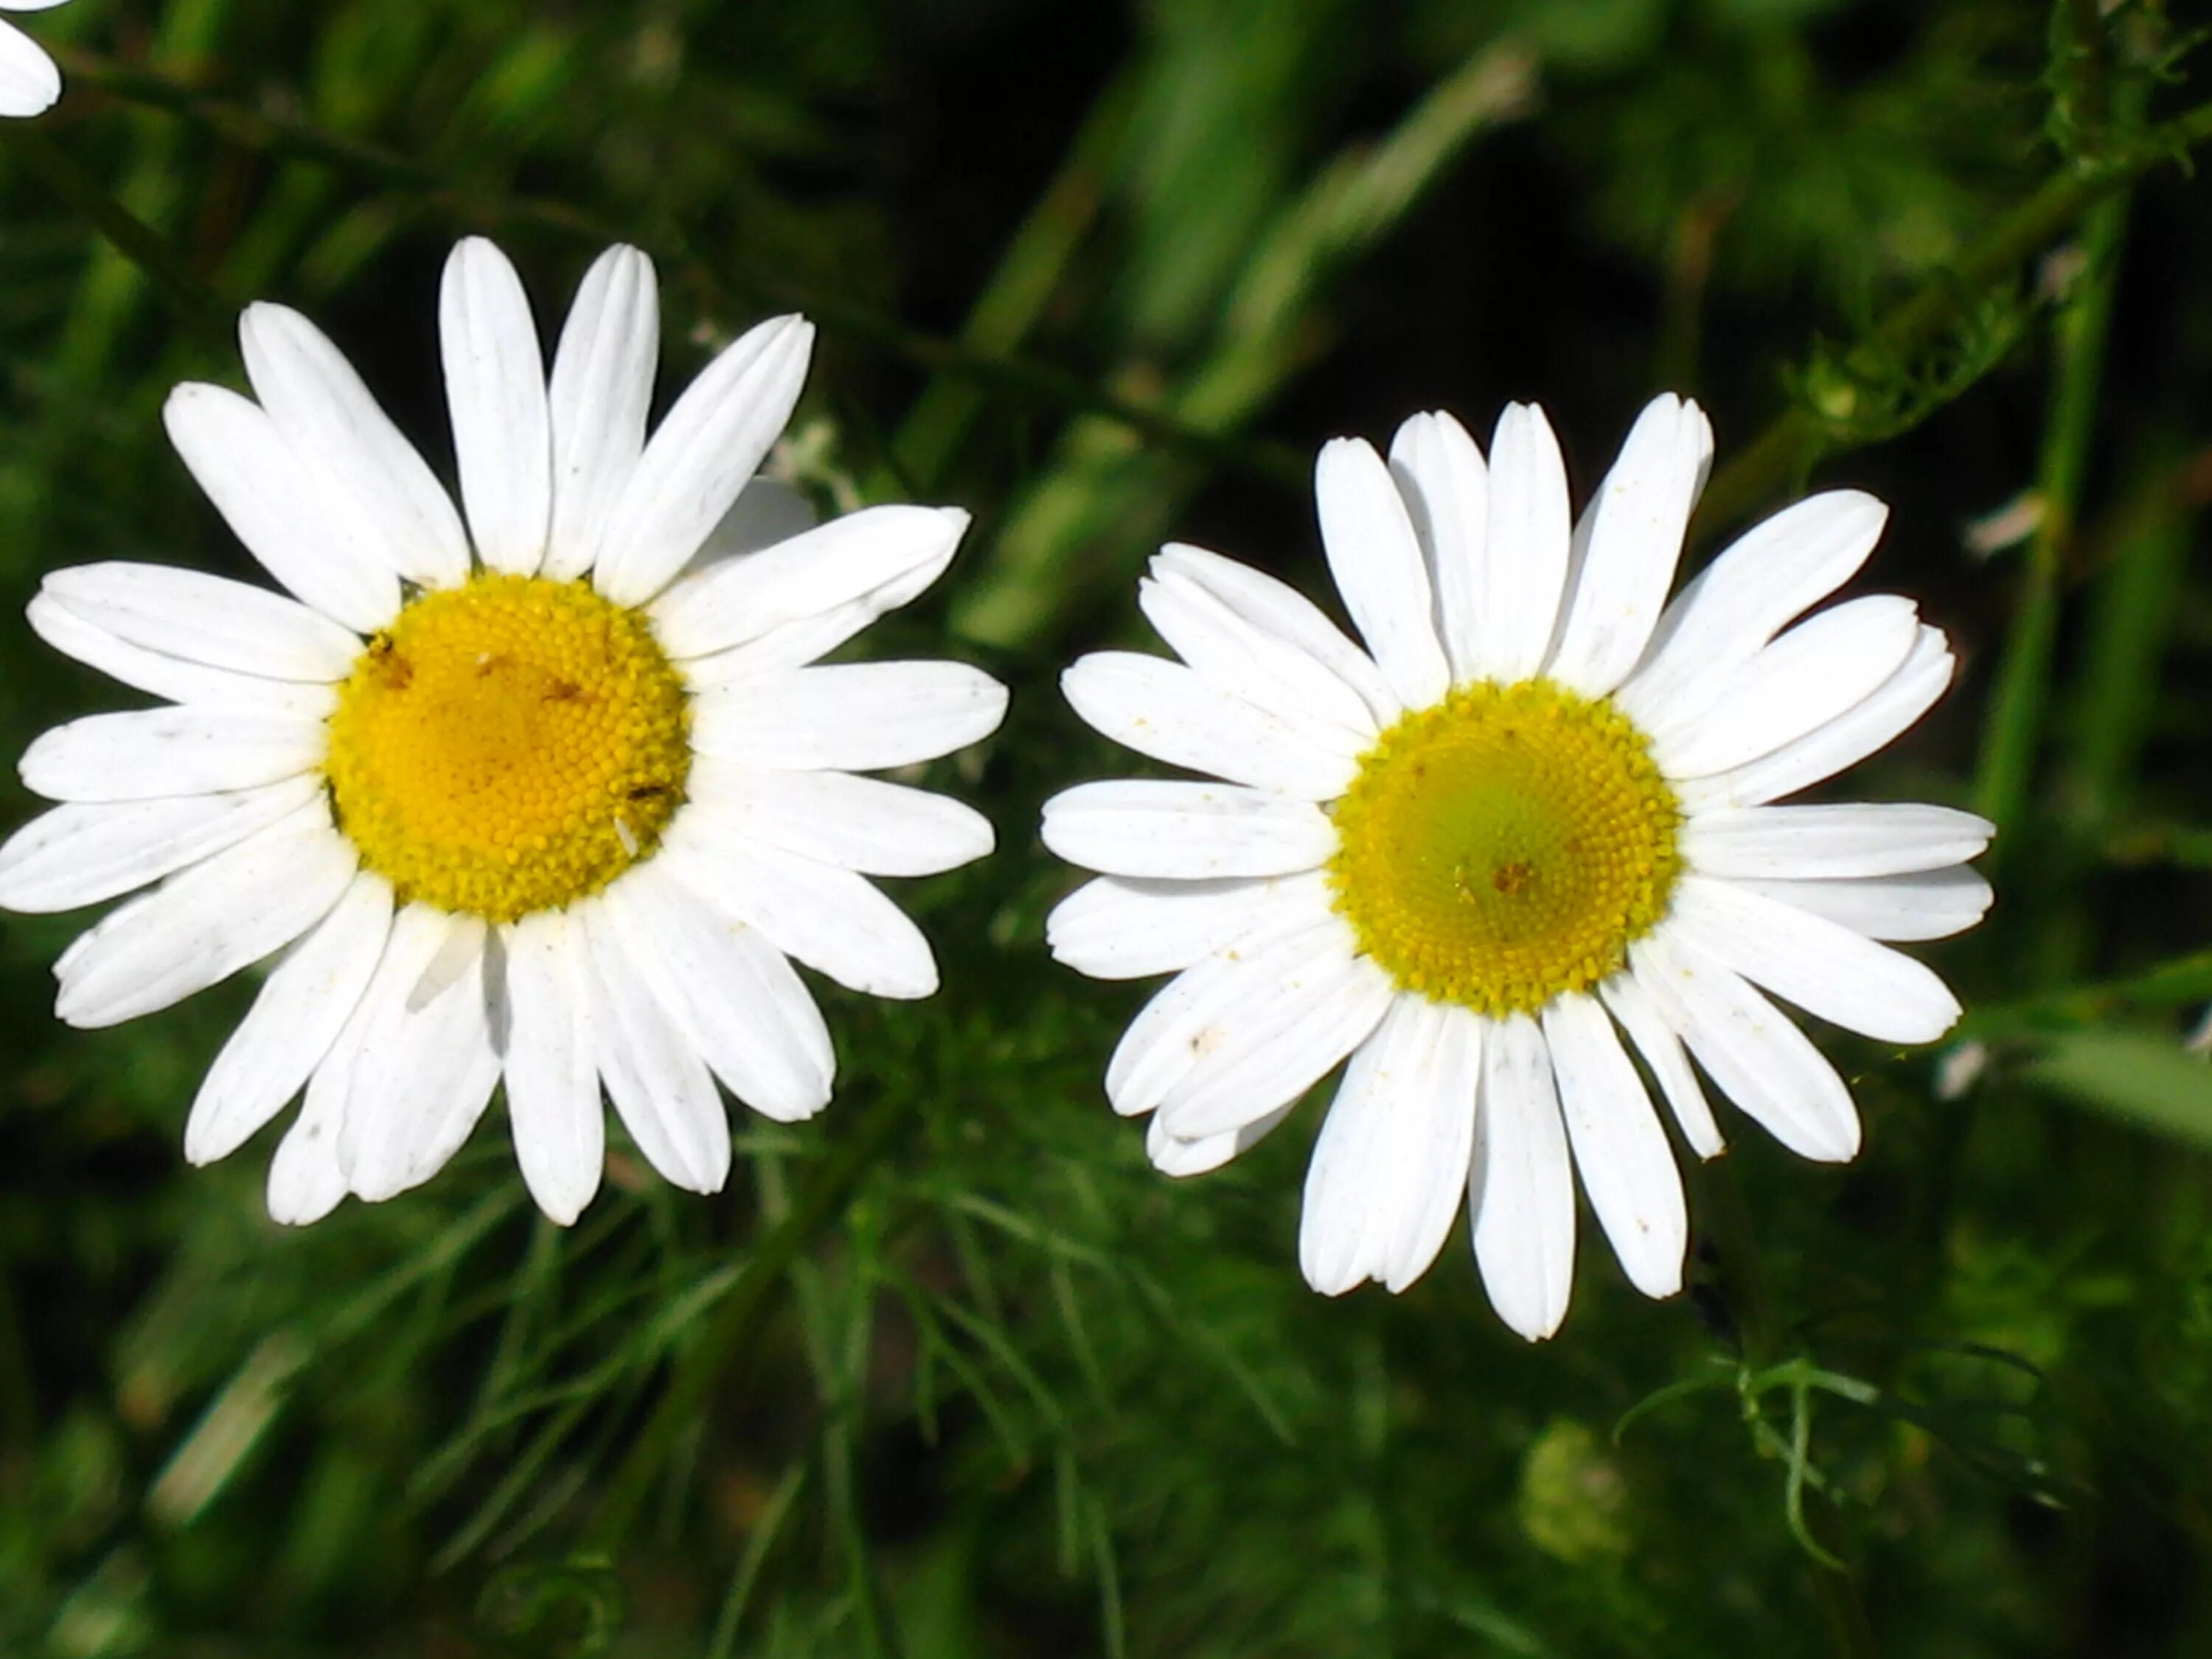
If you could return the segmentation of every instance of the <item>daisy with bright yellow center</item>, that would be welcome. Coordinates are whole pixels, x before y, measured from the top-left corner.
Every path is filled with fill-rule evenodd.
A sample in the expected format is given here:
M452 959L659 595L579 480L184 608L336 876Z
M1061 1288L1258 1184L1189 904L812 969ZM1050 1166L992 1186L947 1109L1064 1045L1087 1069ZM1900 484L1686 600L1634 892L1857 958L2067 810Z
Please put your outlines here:
M866 877L941 872L990 851L989 823L957 801L856 774L937 758L994 730L1006 695L989 676L957 663L820 664L820 659L944 571L968 520L957 511L878 506L817 527L798 495L754 475L799 398L812 331L795 316L765 322L728 346L647 434L660 337L653 268L636 249L612 248L586 275L548 373L526 295L499 250L477 239L456 248L441 288L441 347L459 471L459 508L331 342L295 312L255 305L240 324L252 399L209 385L179 386L165 412L176 448L240 540L289 595L178 568L107 563L54 572L28 611L46 641L167 704L88 718L48 732L22 757L25 783L60 805L0 848L0 906L62 911L151 886L77 939L57 963L63 1019L99 1028L164 1007L273 953L283 953L201 1086L185 1132L194 1163L228 1154L306 1091L270 1170L271 1214L304 1224L352 1194L380 1200L428 1179L453 1154L502 1085L522 1174L547 1215L572 1222L600 1182L606 1095L644 1158L680 1187L715 1191L731 1167L732 1132L716 1084L771 1119L803 1120L829 1102L835 1066L829 1030L793 959L857 991L926 997L938 982L927 941Z
M1308 1169L1299 1252L1310 1283L1335 1295L1371 1278L1400 1291L1428 1269L1466 1196L1479 1267L1500 1316L1532 1340L1555 1331L1569 1304L1576 1226L1575 1176L1631 1281L1653 1297L1680 1288L1688 1224L1675 1158L1630 1044L1698 1156L1723 1149L1698 1071L1787 1146L1813 1159L1846 1161L1860 1143L1856 1108L1838 1072L1768 995L1883 1042L1930 1042L1955 1020L1959 1005L1932 972L1882 942L1942 938L1978 921L1990 891L1966 865L1992 833L1983 819L1936 805L1774 805L1887 744L1936 702L1953 672L1944 637L1897 597L1858 598L1802 620L1869 556L1887 511L1854 490L1810 497L1748 532L1668 604L1687 522L1711 460L1711 428L1697 405L1664 396L1646 409L1578 523L1571 523L1562 456L1539 409L1509 406L1486 457L1449 415L1418 415L1401 428L1387 462L1361 440L1328 445L1316 474L1321 531L1331 571L1366 650L1275 578L1195 548L1170 544L1155 559L1139 603L1182 661L1108 652L1079 660L1062 684L1084 720L1133 750L1218 781L1125 781L1079 785L1046 804L1044 840L1062 858L1102 873L1054 911L1048 934L1060 960L1101 979L1176 975L1130 1024L1106 1072L1116 1109L1151 1116L1151 1157L1173 1176L1215 1169L1270 1131L1317 1079L1350 1056Z

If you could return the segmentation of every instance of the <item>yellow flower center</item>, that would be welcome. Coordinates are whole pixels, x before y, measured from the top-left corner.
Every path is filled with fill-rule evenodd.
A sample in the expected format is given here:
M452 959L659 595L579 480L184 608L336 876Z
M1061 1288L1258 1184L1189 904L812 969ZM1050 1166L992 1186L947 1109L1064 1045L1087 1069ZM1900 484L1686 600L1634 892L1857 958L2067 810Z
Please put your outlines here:
M341 688L330 726L327 770L338 825L358 848L363 864L391 881L399 897L503 922L595 893L652 848L683 797L690 765L685 687L640 613L610 604L586 584L485 573L460 587L422 593L368 645Z
M1381 736L1333 811L1340 844L1328 867L1337 908L1349 920L1363 948L1403 988L1496 1016L1534 1012L1563 993L1588 989L1623 966L1627 945L1662 920L1680 863L1675 843L1680 811L1642 734L1609 701L1590 701L1545 679L1501 685L1486 683L1455 689L1439 704L1407 714Z

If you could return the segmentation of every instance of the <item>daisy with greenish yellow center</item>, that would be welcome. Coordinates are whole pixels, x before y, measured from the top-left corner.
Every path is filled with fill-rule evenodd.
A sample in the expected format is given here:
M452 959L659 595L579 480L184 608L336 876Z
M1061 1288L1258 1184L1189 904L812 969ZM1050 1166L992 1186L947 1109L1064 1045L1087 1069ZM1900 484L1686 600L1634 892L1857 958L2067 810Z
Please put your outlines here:
M1557 443L1540 410L1509 406L1486 458L1450 416L1419 415L1401 427L1387 462L1363 441L1336 441L1321 453L1316 489L1327 559L1366 651L1284 583L1206 551L1170 544L1155 560L1139 602L1181 661L1107 652L1079 660L1062 685L1086 721L1133 750L1218 781L1082 784L1046 804L1043 837L1059 855L1101 874L1054 911L1048 934L1059 959L1100 979L1176 974L1127 1030L1105 1079L1118 1111L1150 1115L1152 1161L1173 1176L1215 1169L1270 1131L1312 1084L1351 1056L1309 1164L1299 1250L1309 1282L1332 1295L1370 1279L1402 1290L1434 1261L1466 1194L1479 1267L1500 1316L1532 1340L1555 1331L1569 1304L1576 1227L1575 1176L1630 1279L1653 1297L1680 1289L1688 1230L1680 1172L1631 1044L1692 1149L1708 1158L1723 1147L1698 1070L1789 1147L1825 1162L1854 1156L1860 1122L1842 1078L1769 995L1883 1042L1930 1042L1960 1012L1936 975L1882 942L1942 938L1978 921L1990 890L1966 865L1992 833L1983 819L1937 805L1774 804L1883 747L1936 701L1953 672L1946 641L1901 598L1857 598L1796 621L1851 577L1875 545L1887 511L1854 490L1810 497L1748 532L1668 604L1687 521L1711 464L1711 432L1698 406L1664 396L1648 407L1577 524Z
M156 1011L276 952L282 956L203 1082L185 1131L192 1162L227 1156L306 1091L270 1169L270 1213L305 1224L353 1194L380 1200L429 1178L459 1148L502 1083L521 1172L547 1215L570 1223L595 1194L604 1163L603 1088L642 1154L671 1182L704 1193L723 1185L732 1144L717 1084L771 1119L808 1118L831 1097L830 1034L793 958L857 991L925 997L938 983L928 942L866 877L942 872L991 850L988 821L952 799L857 775L942 757L996 729L1006 693L981 671L951 662L823 664L818 660L943 573L968 522L959 511L878 506L816 527L797 495L754 476L800 393L812 331L795 316L765 322L728 346L647 434L660 337L653 269L636 249L612 248L586 275L548 373L523 285L496 247L465 240L446 268L440 331L459 478L460 510L331 343L296 312L258 304L240 324L252 399L209 385L179 386L165 411L171 437L198 482L284 593L174 567L103 563L52 574L28 612L47 643L167 703L76 720L41 736L21 762L28 787L60 803L0 848L0 906L58 912L147 888L79 937L57 962L61 1018L94 1029Z

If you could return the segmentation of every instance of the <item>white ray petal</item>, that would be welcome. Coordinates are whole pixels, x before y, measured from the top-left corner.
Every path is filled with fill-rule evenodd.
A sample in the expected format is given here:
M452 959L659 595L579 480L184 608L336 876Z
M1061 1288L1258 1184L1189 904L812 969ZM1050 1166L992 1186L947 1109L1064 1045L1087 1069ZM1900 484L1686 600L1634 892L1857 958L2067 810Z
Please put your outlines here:
M325 720L336 704L336 688L332 685L270 679L194 663L131 644L87 621L44 592L33 596L25 614L34 632L52 648L127 685L174 702L316 723Z
M1062 674L1061 689L1078 714L1103 734L1155 759L1262 789L1278 789L1317 801L1331 799L1341 793L1357 772L1358 757L1352 743L1326 749L1313 740L1311 729L1294 730L1274 716L1221 690L1188 666L1138 653L1104 652L1083 657Z
M96 627L142 648L233 672L292 681L327 682L345 678L363 647L360 636L295 599L250 585L181 568L106 562L52 572L41 583L41 592Z
M702 755L695 757L686 787L690 810L701 811L753 840L867 875L909 877L940 873L989 854L996 841L991 820L959 800L916 788L838 771L798 772L752 768Z
M556 347L548 397L552 467L552 514L542 574L552 580L571 580L584 574L595 561L607 520L641 456L659 355L659 327L657 282L651 259L634 246L615 246L599 256L580 284Z
M1402 424L1393 440L1389 464L1426 554L1435 598L1437 628L1456 682L1480 678L1480 611L1488 549L1489 477L1480 447L1455 417L1440 411L1414 415Z
M179 706L88 716L48 730L27 747L18 765L25 786L47 799L64 801L117 801L252 788L306 773L321 764L326 744L325 729L318 723L247 711L198 706Z
M697 694L693 703L693 744L700 752L752 766L775 769L864 771L908 764L944 756L988 737L1003 720L1008 696L1006 687L979 669L953 661L819 665Z
M1539 1026L1524 1014L1489 1024L1483 1035L1480 1085L1469 1181L1469 1202L1474 1252L1492 1305L1508 1326L1531 1342L1551 1336L1563 1320L1571 1295L1576 1218L1569 1148L1559 1105L1550 1054Z
M1509 404L1495 428L1489 458L1488 514L1480 580L1474 599L1477 635L1470 656L1469 676L1512 683L1536 674L1548 654L1565 592L1571 531L1567 481L1558 441L1540 407Z
M1937 805L1911 804L1846 804L1720 809L1692 815L1683 825L1678 848L1689 866L1707 875L1736 878L1829 879L1896 875L1938 869L1972 860L1986 848L1996 827L1977 815Z
M220 853L306 805L323 787L318 777L305 775L241 792L165 798L142 802L72 804L57 807L27 823L0 848L0 908L34 914L64 911L118 896Z
M1296 1102L1235 1130L1197 1139L1185 1139L1167 1133L1167 1121L1155 1115L1147 1126L1146 1151L1148 1158L1160 1172L1177 1180L1212 1172L1251 1148L1286 1120L1295 1107Z
M1088 883L1058 904L1047 918L1046 939L1055 959L1093 978L1120 980L1181 970L1231 942L1270 915L1296 916L1316 922L1328 913L1330 898L1324 876L1310 873L1282 878L1214 881L1159 881L1103 877Z
M62 85L59 71L52 57L33 40L11 24L0 23L0 118L21 118L40 115L58 102ZM20 5L8 9L28 9Z
M1338 836L1329 819L1314 804L1290 796L1224 783L1119 780L1079 785L1048 799L1042 810L1042 836L1047 848L1072 864L1116 876L1185 879L1286 875L1319 867L1334 854Z
M1388 723L1402 713L1402 705L1372 659L1341 632L1314 603L1286 584L1257 569L1195 546L1171 542L1164 545L1152 564L1155 573L1186 575L1253 626L1306 653L1349 685L1366 703L1377 726Z
M440 332L442 359L463 505L478 556L490 569L521 575L534 574L544 557L552 513L552 441L544 362L534 317L519 275L505 254L486 238L468 236L456 245L445 266L441 291Z
M1155 557L1152 574L1139 581L1139 605L1163 638L1188 665L1219 688L1265 710L1296 730L1319 726L1317 738L1326 747L1371 744L1379 730L1367 702L1349 683L1305 650L1248 619L1201 583Z
M1873 939L1896 942L1922 941L1950 937L1979 922L1994 897L1989 883L1974 870L1955 867L1888 876L1843 879L1739 879L1735 884L1747 890L1822 917Z
M1594 997L1572 994L1555 999L1543 1012L1542 1021L1575 1163L1593 1211L1631 1282L1649 1297L1663 1297L1680 1291L1689 1231L1682 1186L1664 1130L1606 1012Z
M1632 973L1621 972L1603 981L1598 988L1600 997L1620 1025L1626 1031L1656 1079L1686 1139L1700 1158L1710 1159L1725 1151L1725 1143L1680 1040Z
M1450 671L1432 619L1432 600L1427 570L1406 503L1382 457L1363 439L1337 439L1323 446L1316 462L1315 489L1322 541L1335 582L1356 626L1395 696L1408 707L1423 707L1441 699L1450 681Z
M503 932L510 1023L505 1042L503 1076L516 1159L538 1207L558 1224L572 1225L599 1188L605 1160L605 1115L601 1102L587 946L582 925L568 912L540 911L524 917Z

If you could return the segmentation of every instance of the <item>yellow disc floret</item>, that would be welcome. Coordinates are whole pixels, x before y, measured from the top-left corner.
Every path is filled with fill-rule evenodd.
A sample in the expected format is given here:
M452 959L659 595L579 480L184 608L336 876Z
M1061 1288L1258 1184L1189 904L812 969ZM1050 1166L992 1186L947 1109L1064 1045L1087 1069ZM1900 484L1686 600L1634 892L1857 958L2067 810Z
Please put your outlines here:
M340 690L331 724L327 770L337 822L368 867L390 880L399 897L503 922L594 893L650 851L683 797L690 765L686 691L641 614L609 603L585 583L483 573L460 587L422 593L368 644Z
M1328 868L1337 908L1351 922L1362 947L1403 988L1493 1015L1534 1012L1562 993L1588 989L1623 966L1627 945L1661 921L1680 862L1675 846L1680 811L1641 733L1609 701L1585 699L1546 679L1501 686L1489 682L1455 689L1442 703L1407 714L1379 738L1333 811L1340 844Z

